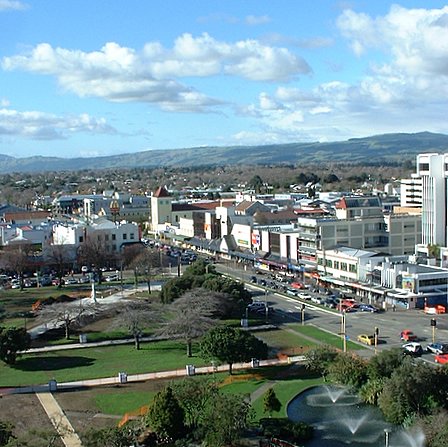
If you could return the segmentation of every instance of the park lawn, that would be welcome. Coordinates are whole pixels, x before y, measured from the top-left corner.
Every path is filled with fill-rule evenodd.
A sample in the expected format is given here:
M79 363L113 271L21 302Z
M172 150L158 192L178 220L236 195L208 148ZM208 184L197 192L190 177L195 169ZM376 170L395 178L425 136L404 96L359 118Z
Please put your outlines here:
M280 401L282 405L280 412L271 414L273 418L282 418L287 417L287 405L293 398L303 391L309 388L323 383L323 378L301 378L293 379L289 378L289 379L275 382L272 387L277 397ZM262 418L269 417L269 415L263 412L263 406L264 394L263 394L251 404L255 412L255 420L258 420Z
M120 393L115 392L113 393L97 392L93 397L94 405L101 412L105 414L118 415L123 415L126 413L130 413L138 411L142 407L149 405L157 391L148 391L144 393L140 391L128 391Z
M20 357L14 367L4 364L0 364L0 387L23 386L47 383L50 379L54 379L58 382L74 381L116 376L121 370L131 374L182 369L188 364L193 364L201 367L207 363L199 357L187 358L185 344L174 341L160 341L162 342L142 343L140 350L136 351L132 345L124 345L78 349L74 350L65 350L42 354L31 354ZM193 352L197 351L194 347Z
M319 341L323 344L329 345L339 349L343 348L342 347L342 341L340 336L322 330L314 326L310 325L303 325L295 323L286 325L300 334L307 336ZM352 342L349 339L347 342L347 350L353 350L366 349L363 346Z
M313 346L319 343L318 342L314 342L308 339L301 337L299 333L293 333L289 331L281 329L277 329L275 330L255 332L254 331L254 335L267 343L269 347L274 348L280 350L288 350L300 348L305 348Z

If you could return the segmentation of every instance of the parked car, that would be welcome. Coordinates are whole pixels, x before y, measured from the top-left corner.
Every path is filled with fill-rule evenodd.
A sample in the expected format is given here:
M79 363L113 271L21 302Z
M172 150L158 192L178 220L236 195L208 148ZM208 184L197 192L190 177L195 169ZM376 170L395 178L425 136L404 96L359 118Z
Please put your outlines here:
M439 354L435 356L434 359L435 362L441 364L447 364L448 362L448 354Z
M426 348L427 352L431 352L431 353L439 355L440 354L448 354L448 343L433 342L435 343L430 343Z
M78 280L74 278L68 278L64 279L64 284L69 285L71 285L78 284Z
M312 296L311 299L312 302L316 304L324 304L324 299L318 296Z
M365 304L361 303L358 307L359 311L364 312L370 312L374 313L375 312L379 312L379 309L374 306L370 304Z
M307 300L311 300L311 298L312 298L310 294L302 292L299 292L297 296L302 299Z
M361 334L357 336L357 340L360 342L365 344L371 346L375 344L375 335Z
M90 279L89 276L83 276L79 278L78 281L79 284L83 284L90 283Z
M420 343L415 342L411 342L403 345L402 344L403 354L412 356L417 357L422 355L424 351L423 348Z
M255 283L256 285L257 281L257 277L253 275L252 277L251 275L250 281L251 283Z
M287 288L286 290L286 294L294 296L297 296L297 292L298 293L295 289Z
M113 275L110 275L105 277L105 281L108 282L116 281L120 280L120 276L117 274Z
M402 341L406 341L410 342L413 341L417 341L418 338L417 337L411 330L407 329L404 329L400 334L400 338Z
M333 298L326 298L324 301L324 306L330 308L335 309L337 305Z

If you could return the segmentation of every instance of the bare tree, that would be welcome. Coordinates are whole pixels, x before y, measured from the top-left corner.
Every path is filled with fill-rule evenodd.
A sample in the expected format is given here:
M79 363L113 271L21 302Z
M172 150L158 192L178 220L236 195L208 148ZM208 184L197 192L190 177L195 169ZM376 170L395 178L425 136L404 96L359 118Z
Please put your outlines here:
M173 318L164 324L158 333L175 338L183 339L187 345L187 356L192 357L192 342L206 333L211 328L217 324L217 320L213 317L219 315L222 301L226 299L225 293L215 292L200 288L189 290L171 304L171 309L174 314Z
M73 262L75 258L71 255L69 247L63 244L59 245L51 245L47 247L44 253L44 256L48 265L56 271L56 275L59 280L58 283L58 288L62 288L62 280L65 271Z
M32 248L31 244L14 244L16 245L6 246L0 257L0 268L11 271L18 275L18 279L20 280L20 289L23 290L24 282L24 275L27 270L35 267L32 258Z
M71 329L81 326L83 322L92 317L100 311L100 307L98 305L86 304L80 299L79 303L68 302L62 303L55 303L42 306L39 312L39 319L48 324L52 324L57 327L61 325L64 329L66 339L70 339Z
M87 236L85 241L81 245L78 250L78 263L91 266L98 276L98 282L102 283L102 272L101 268L107 265L110 265L111 261L115 262L115 258L111 252L107 251L106 246L100 238L100 235L96 235L99 237Z
M123 255L123 259L126 266L133 269L134 271L136 286L138 282L139 275L144 275L148 286L148 293L151 294L151 276L159 272L163 265L160 253L156 250L152 250L141 245L136 245L125 248Z
M131 336L133 337L135 349L139 350L141 339L145 329L147 329L149 325L160 320L161 310L160 306L146 301L130 301L122 305L122 307L118 309L118 314L112 324L112 328L119 328L126 329Z

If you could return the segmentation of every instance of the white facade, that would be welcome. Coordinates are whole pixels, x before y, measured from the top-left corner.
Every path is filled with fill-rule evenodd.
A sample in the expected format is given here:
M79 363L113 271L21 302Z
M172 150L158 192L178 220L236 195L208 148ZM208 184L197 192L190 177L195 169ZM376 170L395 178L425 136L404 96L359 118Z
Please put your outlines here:
M423 246L436 245L443 247L447 246L447 169L448 154L419 154L417 157L417 174L422 180L422 239L421 243Z
M422 208L422 178L413 173L410 179L402 179L400 183L400 206L404 208Z
M89 225L81 223L75 224L58 224L53 227L53 245L71 245L77 248L89 239L97 241L104 245L106 251L113 253L121 252L125 245L137 242L140 240L139 228L136 224L123 222L115 223L103 218L101 218Z

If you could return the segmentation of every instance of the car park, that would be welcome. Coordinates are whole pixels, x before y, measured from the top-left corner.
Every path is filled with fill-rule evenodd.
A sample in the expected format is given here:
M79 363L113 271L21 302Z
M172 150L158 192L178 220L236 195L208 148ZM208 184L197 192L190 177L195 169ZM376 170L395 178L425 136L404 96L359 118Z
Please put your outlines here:
M448 354L448 343L434 342L435 343L431 343L426 347L426 351L437 355L444 354Z
M418 339L416 335L410 330L408 329L404 329L400 334L400 339L403 341L412 342L410 341L415 341Z
M448 364L448 354L439 354L435 356L434 359L435 362L441 364Z
M357 336L357 341L370 346L371 346L375 344L375 335L361 334Z
M415 342L411 342L403 345L402 344L403 354L412 356L417 357L422 355L424 351L423 352L423 348L420 343Z

